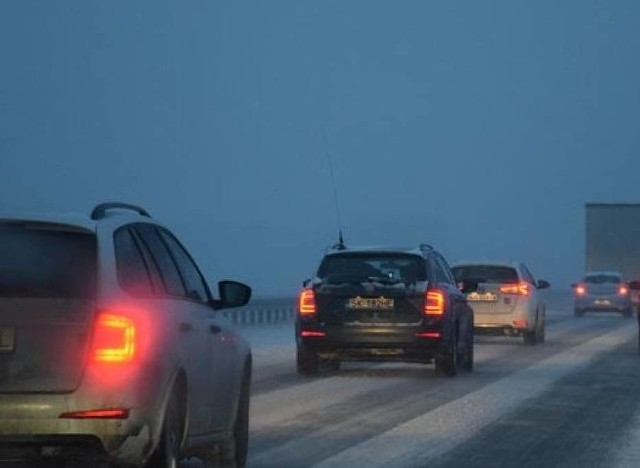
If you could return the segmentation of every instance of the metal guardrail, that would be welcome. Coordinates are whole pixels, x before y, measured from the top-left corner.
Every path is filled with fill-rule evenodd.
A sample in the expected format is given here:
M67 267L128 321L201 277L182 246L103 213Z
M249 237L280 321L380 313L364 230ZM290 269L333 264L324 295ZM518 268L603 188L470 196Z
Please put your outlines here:
M235 325L254 325L292 321L294 317L296 302L295 298L277 298L273 299L254 299L247 306L239 308L223 310L222 314ZM557 290L552 289L546 291L547 309L564 310L572 313L573 309L573 297L570 290L561 289Z
M249 325L281 322L292 321L295 313L295 299L291 298L285 298L281 299L260 299L252 300L247 306L239 308L225 310L221 313L235 325Z

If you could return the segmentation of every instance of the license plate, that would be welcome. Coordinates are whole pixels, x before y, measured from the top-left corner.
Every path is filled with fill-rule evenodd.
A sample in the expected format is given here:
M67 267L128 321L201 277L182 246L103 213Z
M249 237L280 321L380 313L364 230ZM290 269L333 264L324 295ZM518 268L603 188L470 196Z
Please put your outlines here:
M347 309L360 310L394 310L394 298L377 297L379 298L364 298L357 296L359 297L349 298L346 305Z
M491 292L487 292L483 293L474 292L467 295L467 300L471 302L493 302L497 301L497 295Z
M0 352L6 352L13 351L15 346L15 332L13 328L0 327Z
M612 303L608 300L596 300L594 301L595 305L609 305Z

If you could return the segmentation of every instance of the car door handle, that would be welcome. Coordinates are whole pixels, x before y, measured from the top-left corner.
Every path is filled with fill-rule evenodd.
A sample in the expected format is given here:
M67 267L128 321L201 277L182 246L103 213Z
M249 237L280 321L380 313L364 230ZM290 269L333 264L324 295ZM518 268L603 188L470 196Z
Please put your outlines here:
M209 328L211 333L214 334L220 333L222 331L221 327L220 327L216 325L210 325L210 327Z
M179 330L182 332L190 332L193 328L193 326L189 323L185 322L181 322L179 326Z

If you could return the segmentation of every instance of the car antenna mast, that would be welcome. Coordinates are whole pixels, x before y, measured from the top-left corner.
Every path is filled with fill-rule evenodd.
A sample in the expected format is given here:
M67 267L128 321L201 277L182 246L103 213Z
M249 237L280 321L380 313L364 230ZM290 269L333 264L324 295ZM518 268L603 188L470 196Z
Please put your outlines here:
M326 128L325 128L323 133L324 151L327 161L329 169L332 189L335 207L337 225L338 229L338 243L333 247L338 250L344 250L346 247L344 241L340 206L336 181L331 157L329 149L328 138Z

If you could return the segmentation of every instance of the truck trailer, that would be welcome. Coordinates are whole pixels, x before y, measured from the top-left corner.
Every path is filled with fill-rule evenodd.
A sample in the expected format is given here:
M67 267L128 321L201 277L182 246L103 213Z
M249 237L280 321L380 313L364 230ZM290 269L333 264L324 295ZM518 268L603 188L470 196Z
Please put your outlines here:
M599 203L586 203L586 257L585 268L587 272L602 271L613 271L621 273L624 281L628 282L630 289L631 302L640 311L640 203L619 203L615 204Z

